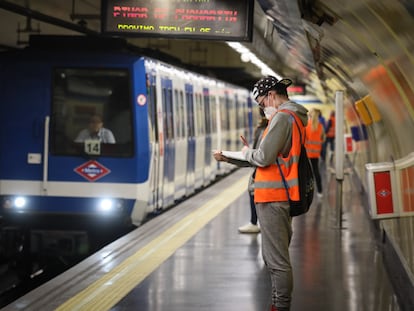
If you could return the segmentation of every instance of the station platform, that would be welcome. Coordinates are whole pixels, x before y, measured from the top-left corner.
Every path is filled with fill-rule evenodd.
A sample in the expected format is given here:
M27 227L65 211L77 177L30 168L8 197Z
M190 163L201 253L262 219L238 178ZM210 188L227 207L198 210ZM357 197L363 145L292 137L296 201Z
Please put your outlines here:
M114 242L59 276L8 305L1 310L46 310L179 311L201 310L208 311L238 310L247 311L270 311L270 278L262 259L260 234L239 234L238 227L247 223L250 218L249 198L246 190L250 168L241 168L203 191L147 222L129 234ZM372 223L368 216L366 196L354 175L348 174L342 184L342 209L337 206L337 182L329 171L323 170L324 197L320 199L315 197L313 205L307 214L293 218L293 237L290 248L294 279L293 299L290 311L400 311L399 305L383 263L383 259Z

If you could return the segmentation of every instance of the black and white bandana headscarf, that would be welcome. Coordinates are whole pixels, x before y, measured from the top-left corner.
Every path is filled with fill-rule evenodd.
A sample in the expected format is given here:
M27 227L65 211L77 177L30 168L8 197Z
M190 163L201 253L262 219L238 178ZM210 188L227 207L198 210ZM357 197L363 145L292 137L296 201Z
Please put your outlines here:
M257 100L258 97L266 95L270 90L275 89L279 86L284 86L282 87L286 88L292 84L292 81L289 79L282 79L279 81L273 76L268 76L261 79L257 82L255 84L253 88L252 94L254 99Z

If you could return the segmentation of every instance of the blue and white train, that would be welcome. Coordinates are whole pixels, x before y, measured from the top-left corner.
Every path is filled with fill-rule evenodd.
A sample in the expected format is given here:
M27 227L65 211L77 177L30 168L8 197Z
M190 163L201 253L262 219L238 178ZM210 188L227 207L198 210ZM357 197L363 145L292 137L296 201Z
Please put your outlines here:
M27 48L29 49L5 53L0 59L0 178L0 198L2 215L10 223L29 223L35 219L46 219L49 215L61 220L96 222L128 222L139 225L152 213L171 207L176 202L213 182L219 175L229 172L233 166L215 162L211 151L215 149L241 150L240 134L251 138L254 113L249 91L241 88L152 59L137 56L128 52L64 51ZM104 127L112 131L116 140L115 144L102 143L98 140L90 140L80 143L74 141L78 132L87 125L89 117L94 114L103 116Z

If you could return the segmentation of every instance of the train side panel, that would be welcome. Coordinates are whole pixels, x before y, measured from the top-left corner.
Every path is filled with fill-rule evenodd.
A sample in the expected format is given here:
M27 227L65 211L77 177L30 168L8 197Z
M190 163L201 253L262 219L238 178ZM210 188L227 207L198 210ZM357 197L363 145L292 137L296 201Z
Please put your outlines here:
M1 127L0 147L8 152L0 153L0 192L3 210L10 214L27 216L52 214L59 215L71 214L93 218L128 219L138 226L151 213L170 207L178 200L209 184L217 174L228 172L236 167L214 161L210 152L218 147L222 149L237 150L241 147L238 137L241 133L246 134L246 122L238 122L239 115L245 113L246 97L237 95L246 91L154 60L121 53L114 54L78 52L38 53L34 51L3 58L0 78L2 85L3 103L0 108ZM105 127L113 132L115 143L92 139L78 142L78 133L89 126L89 117L94 114L101 115ZM26 205L18 206L16 199L26 199Z

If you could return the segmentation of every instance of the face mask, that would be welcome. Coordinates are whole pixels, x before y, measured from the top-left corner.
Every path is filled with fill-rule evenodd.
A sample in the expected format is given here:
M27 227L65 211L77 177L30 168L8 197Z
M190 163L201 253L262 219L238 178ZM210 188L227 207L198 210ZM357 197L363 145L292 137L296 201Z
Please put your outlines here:
M278 110L274 107L265 107L264 110L264 112L266 119L270 120L270 119L277 111Z

